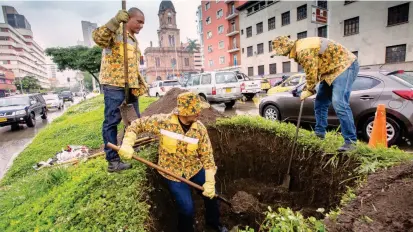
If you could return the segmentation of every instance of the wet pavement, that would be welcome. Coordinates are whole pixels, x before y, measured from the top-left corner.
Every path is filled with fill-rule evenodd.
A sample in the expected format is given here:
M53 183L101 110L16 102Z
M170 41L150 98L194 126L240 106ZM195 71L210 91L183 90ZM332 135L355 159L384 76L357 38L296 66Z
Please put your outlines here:
M1 127L0 130L0 179L3 177L9 166L11 166L12 162L17 156L21 152L29 145L38 132L42 130L44 127L50 123L56 118L63 114L72 104L71 102L66 102L64 110L59 110L53 109L49 110L47 119L44 120L39 117L36 121L35 127L31 128L27 127L27 125L20 125L19 130L11 131L11 126ZM82 99L75 97L73 104L76 104Z

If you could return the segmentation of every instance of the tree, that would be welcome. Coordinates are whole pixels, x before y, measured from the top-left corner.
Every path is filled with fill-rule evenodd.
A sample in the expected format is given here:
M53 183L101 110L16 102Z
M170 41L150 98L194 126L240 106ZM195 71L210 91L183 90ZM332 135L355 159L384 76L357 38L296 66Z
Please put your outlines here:
M72 47L60 48L62 47L52 48L47 48L45 52L48 56L52 56L53 62L57 64L59 71L70 70L78 70L89 73L100 85L99 79L96 77L99 72L101 64L101 59L102 49L97 46L90 48L83 46L70 46Z
M193 54L194 53L199 51L199 48L197 43L197 39L192 40L188 38L187 37L187 42L188 44L186 48L187 50L188 51Z
M38 81L35 77L31 76L26 76L22 78L21 77L21 82L23 89L26 92L30 92L34 90L40 90L41 88L41 87ZM22 89L21 88L20 83L20 78L16 78L15 81L15 85L18 90Z
M93 78L89 73L83 72L84 80L84 84L85 88L89 90L90 91L94 90L93 89L93 85L92 78Z

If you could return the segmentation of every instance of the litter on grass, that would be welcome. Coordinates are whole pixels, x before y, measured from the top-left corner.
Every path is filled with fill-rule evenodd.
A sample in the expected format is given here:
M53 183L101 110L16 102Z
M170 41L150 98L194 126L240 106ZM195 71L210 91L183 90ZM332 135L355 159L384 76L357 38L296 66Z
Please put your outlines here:
M41 161L34 165L33 167L35 170L39 170L45 167L49 167L57 164L61 164L67 162L85 159L90 155L89 152L89 148L85 146L75 145L68 145L67 147L60 152L56 153L54 157L50 158L46 161Z

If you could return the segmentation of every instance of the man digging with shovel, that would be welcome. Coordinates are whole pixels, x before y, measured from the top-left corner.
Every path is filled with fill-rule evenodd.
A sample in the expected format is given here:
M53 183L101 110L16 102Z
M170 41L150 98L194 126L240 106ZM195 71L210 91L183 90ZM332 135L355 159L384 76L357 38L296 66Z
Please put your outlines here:
M126 101L127 104L131 103L136 112L136 116L140 118L138 102L138 97L147 92L147 86L139 71L139 61L141 53L138 47L138 42L135 36L142 29L145 20L143 12L137 8L130 8L129 11L122 10L105 25L96 29L93 33L93 38L96 44L103 48L102 60L100 74L100 82L103 86L104 100L105 106L102 133L104 144L110 143L117 144L117 127L121 120L121 112L119 108ZM131 164L123 163L116 152L109 148L105 147L106 158L108 162L108 172L117 172L131 168ZM124 35L127 34L126 49L124 47ZM121 24L124 24L125 34L122 30ZM124 55L127 49L126 59ZM128 68L124 68L126 63Z
M207 228L219 232L228 231L225 227L221 226L219 218L219 208L217 198L215 198L215 176L216 170L211 143L206 128L201 122L197 120L200 115L202 109L210 107L209 105L201 100L199 96L191 92L186 92L178 95L177 102L177 106L171 114L162 114L141 118L136 120L127 128L122 145L118 153L125 159L131 159L134 152L133 146L138 134L145 132L150 132L160 137L158 165L199 185L203 186L204 203L206 210L205 219ZM178 232L190 232L194 231L194 208L192 199L190 186L172 177L160 172L167 184L172 195L176 202L178 209Z

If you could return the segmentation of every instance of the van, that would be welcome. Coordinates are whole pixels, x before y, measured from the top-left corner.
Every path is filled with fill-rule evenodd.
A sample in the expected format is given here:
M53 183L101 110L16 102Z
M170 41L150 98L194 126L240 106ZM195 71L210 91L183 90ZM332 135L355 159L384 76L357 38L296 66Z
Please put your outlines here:
M149 89L149 96L154 97L159 97L163 96L171 89L177 87L181 87L180 83L176 80L165 80L161 81L154 81Z

